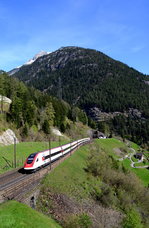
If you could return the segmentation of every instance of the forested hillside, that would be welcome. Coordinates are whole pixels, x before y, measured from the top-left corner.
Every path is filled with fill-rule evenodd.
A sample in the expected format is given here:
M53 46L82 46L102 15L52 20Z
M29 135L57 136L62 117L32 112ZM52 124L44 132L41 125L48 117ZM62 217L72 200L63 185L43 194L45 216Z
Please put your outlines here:
M99 123L97 127L102 127L98 130L102 130L110 135L112 133L120 135L124 138L128 138L140 144L148 145L149 139L148 133L149 127L149 92L148 77L120 62L115 60L98 51L76 47L64 47L54 52L39 58L32 64L28 66L22 66L17 73L13 75L28 84L42 91L63 99L73 105L77 105L85 110L89 116L90 116ZM96 108L99 111L93 114L91 110Z
M5 73L0 74L0 95L5 96L11 99L13 101L10 105L9 111L3 110L2 105L3 100L1 100L0 111L0 118L1 124L5 119L9 123L13 124L13 127L19 129L22 137L23 138L34 132L39 132L41 131L46 134L50 134L50 126L57 126L63 133L70 125L70 121L74 121L79 120L85 124L89 122L84 112L78 108L71 107L68 103L48 95L44 94L37 90L33 88L29 88L22 82L16 79L10 77ZM5 130L2 124L0 131Z
M37 59L32 65L26 66L22 66L18 72L14 75L28 84L43 91L50 93L51 95L58 96L60 92L64 100L65 100L72 104L77 104L83 107L91 107L96 106L100 108L101 110L109 112L118 111L123 111L129 108L137 108L146 111L148 107L149 89L148 85L144 82L146 79L144 75L122 63L114 60L100 52L93 50L74 47L65 47L67 48L62 48L50 54Z

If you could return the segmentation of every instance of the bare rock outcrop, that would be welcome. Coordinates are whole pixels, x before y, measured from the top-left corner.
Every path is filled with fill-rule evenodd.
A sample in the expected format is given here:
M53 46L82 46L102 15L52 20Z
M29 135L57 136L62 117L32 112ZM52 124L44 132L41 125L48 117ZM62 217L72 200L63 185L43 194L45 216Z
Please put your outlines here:
M14 144L14 139L16 139L16 143L19 143L18 139L16 137L15 133L10 129L6 130L5 132L0 135L0 145L9 145Z

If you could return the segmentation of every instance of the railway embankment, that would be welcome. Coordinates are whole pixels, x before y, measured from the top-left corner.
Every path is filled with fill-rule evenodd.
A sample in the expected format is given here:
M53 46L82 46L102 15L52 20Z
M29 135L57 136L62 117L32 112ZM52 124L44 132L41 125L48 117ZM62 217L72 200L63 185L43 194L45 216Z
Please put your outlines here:
M129 224L129 216L132 216L134 220L133 222L141 225L142 223L146 224L149 222L147 218L148 211L149 208L147 204L148 200L148 190L143 185L137 176L130 170L117 160L118 155L114 153L114 148L119 148L125 155L129 149L126 144L115 139L102 139L100 140L96 140L90 145L81 148L71 157L58 166L53 172L49 174L43 179L37 204L37 209L48 215L52 215L57 220L58 220L63 227L77 227L78 224L88 224L84 227L124 227L124 224Z
M15 169L14 171L10 171L1 175L0 176L0 202L7 201L5 200L15 199L22 202L26 200L26 193L28 193L39 185L42 178L70 156L82 145L78 146L65 155L59 157L59 159L47 166L46 166L38 171L39 172L31 173L26 173L23 168L19 169ZM34 198L34 196L31 197Z
M132 227L132 224L138 224L142 227L147 227L148 223L149 213L149 194L148 189L144 186L139 178L133 173L131 169L136 170L143 170L135 169L123 164L128 160L130 162L128 158L121 161L116 160L120 156L122 157L126 155L130 152L130 148L124 143L115 139L99 139L90 144L82 147L66 159L52 170L52 172L46 172L42 179L28 191L24 195L24 199L20 194L18 199L50 217L52 216L63 228L68 227L93 227L116 227L125 227L126 224Z

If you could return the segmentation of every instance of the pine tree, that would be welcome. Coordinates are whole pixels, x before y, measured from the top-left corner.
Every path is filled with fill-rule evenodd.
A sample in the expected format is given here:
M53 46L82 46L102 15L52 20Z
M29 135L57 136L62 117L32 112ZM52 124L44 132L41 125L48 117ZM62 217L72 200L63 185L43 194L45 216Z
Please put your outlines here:
M46 105L45 111L49 125L49 126L53 126L54 122L55 115L55 111L51 102L48 102Z

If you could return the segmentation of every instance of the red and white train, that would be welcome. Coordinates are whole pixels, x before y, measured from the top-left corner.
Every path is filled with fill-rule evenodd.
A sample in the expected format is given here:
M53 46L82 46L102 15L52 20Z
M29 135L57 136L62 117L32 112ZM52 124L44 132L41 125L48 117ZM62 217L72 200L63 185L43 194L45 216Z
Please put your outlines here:
M51 163L70 152L79 146L80 146L90 141L90 138L84 138L79 140L78 140L61 146L43 151L30 154L26 161L24 165L24 170L27 171L34 172L39 169Z

